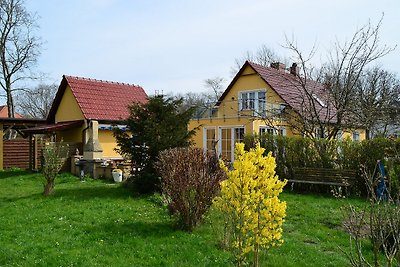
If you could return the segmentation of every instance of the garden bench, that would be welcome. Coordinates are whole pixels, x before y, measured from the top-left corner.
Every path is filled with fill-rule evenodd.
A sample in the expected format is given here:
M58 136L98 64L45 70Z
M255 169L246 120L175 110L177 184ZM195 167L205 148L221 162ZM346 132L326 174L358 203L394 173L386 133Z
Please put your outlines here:
M357 172L354 170L343 169L343 170L336 169L318 168L294 168L293 171L294 171L293 178L288 180L288 183L291 183L291 189L293 190L294 183L301 183L306 184L321 185L338 186L339 188L344 187L346 188L355 184L356 180Z

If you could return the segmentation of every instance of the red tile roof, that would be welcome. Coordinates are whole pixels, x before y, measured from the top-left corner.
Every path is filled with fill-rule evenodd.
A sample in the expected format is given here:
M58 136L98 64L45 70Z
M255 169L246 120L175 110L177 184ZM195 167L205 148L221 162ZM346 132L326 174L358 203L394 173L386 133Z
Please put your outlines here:
M0 118L8 118L8 109L7 105L4 105L0 106ZM15 113L14 116L16 118L22 118L22 115L18 113Z
M67 86L69 85L85 118L88 119L110 121L118 121L126 119L129 115L129 111L128 106L134 102L143 103L147 101L147 95L142 87L130 84L92 79L64 75L49 115L48 120L54 122L55 113Z
M247 61L246 62L226 90L219 100L217 105L222 101L241 74L247 66L250 66L292 109L302 116L308 114L307 109L310 109L312 101L322 121L333 122L336 113L334 107L330 104L329 95L323 84L310 80L305 81L307 92L302 85L300 77L287 72L270 67L267 67Z

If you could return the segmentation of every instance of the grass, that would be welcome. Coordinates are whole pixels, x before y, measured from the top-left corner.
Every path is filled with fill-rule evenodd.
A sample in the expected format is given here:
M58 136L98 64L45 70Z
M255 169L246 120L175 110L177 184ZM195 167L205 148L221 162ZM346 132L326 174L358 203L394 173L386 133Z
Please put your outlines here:
M13 171L0 173L0 266L233 266L233 259L230 253L220 248L219 241L222 234L222 225L218 213L213 212L205 219L205 223L193 232L188 233L178 230L159 200L156 196L140 197L132 197L129 191L119 185L98 180L91 180L81 183L78 178L65 174L56 179L55 195L48 197L41 196L43 188L40 174ZM348 237L341 227L342 214L340 208L350 202L357 205L362 204L361 200L335 199L331 197L288 193L283 193L282 198L288 202L287 216L284 228L284 244L280 247L272 249L262 255L263 266L350 266L340 249L348 249Z

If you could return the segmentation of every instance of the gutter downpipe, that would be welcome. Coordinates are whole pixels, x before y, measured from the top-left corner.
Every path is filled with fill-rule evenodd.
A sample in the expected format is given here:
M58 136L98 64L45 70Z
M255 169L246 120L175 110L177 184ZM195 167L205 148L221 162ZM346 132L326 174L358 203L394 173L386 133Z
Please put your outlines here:
M82 130L82 150L83 148L83 147L86 143L87 140L85 132L89 129L91 121L92 120L88 119L86 120L87 126L87 127ZM83 154L83 151L82 152Z

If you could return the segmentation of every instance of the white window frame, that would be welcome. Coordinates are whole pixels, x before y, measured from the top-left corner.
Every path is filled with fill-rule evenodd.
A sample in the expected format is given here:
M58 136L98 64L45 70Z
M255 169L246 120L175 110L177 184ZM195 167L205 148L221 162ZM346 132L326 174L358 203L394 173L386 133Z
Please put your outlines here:
M277 127L273 127L264 125L260 126L259 127L259 135L261 135L263 130L264 133L272 130L272 134L275 136L279 135L286 136L287 132L286 131L286 127L281 126Z
M360 141L360 132L358 131L353 131L352 136L353 141Z
M218 142L218 131L216 126L211 126L213 127L204 127L203 130L203 147L204 151L207 151L207 130L213 130L215 131L214 142ZM217 150L217 147L216 148Z
M243 135L245 135L246 131L246 129L244 125L234 125L230 126L222 126L218 127L218 139L217 152L219 157L223 156L222 155L222 130L225 129L230 129L231 131L231 142L230 146L231 154L231 159L227 159L230 160L232 163L234 160L235 154L234 156L235 145L237 142L235 136L235 130L238 129L243 129Z
M238 95L239 105L239 111L256 111L262 113L266 111L267 97L267 90L265 89L258 89L254 90L249 90L239 91ZM261 100L259 97L259 93L264 93L264 104L259 104L263 102ZM251 94L254 94L254 98L252 100L250 97ZM245 107L244 105L244 101L246 102ZM244 98L243 95L247 95Z

